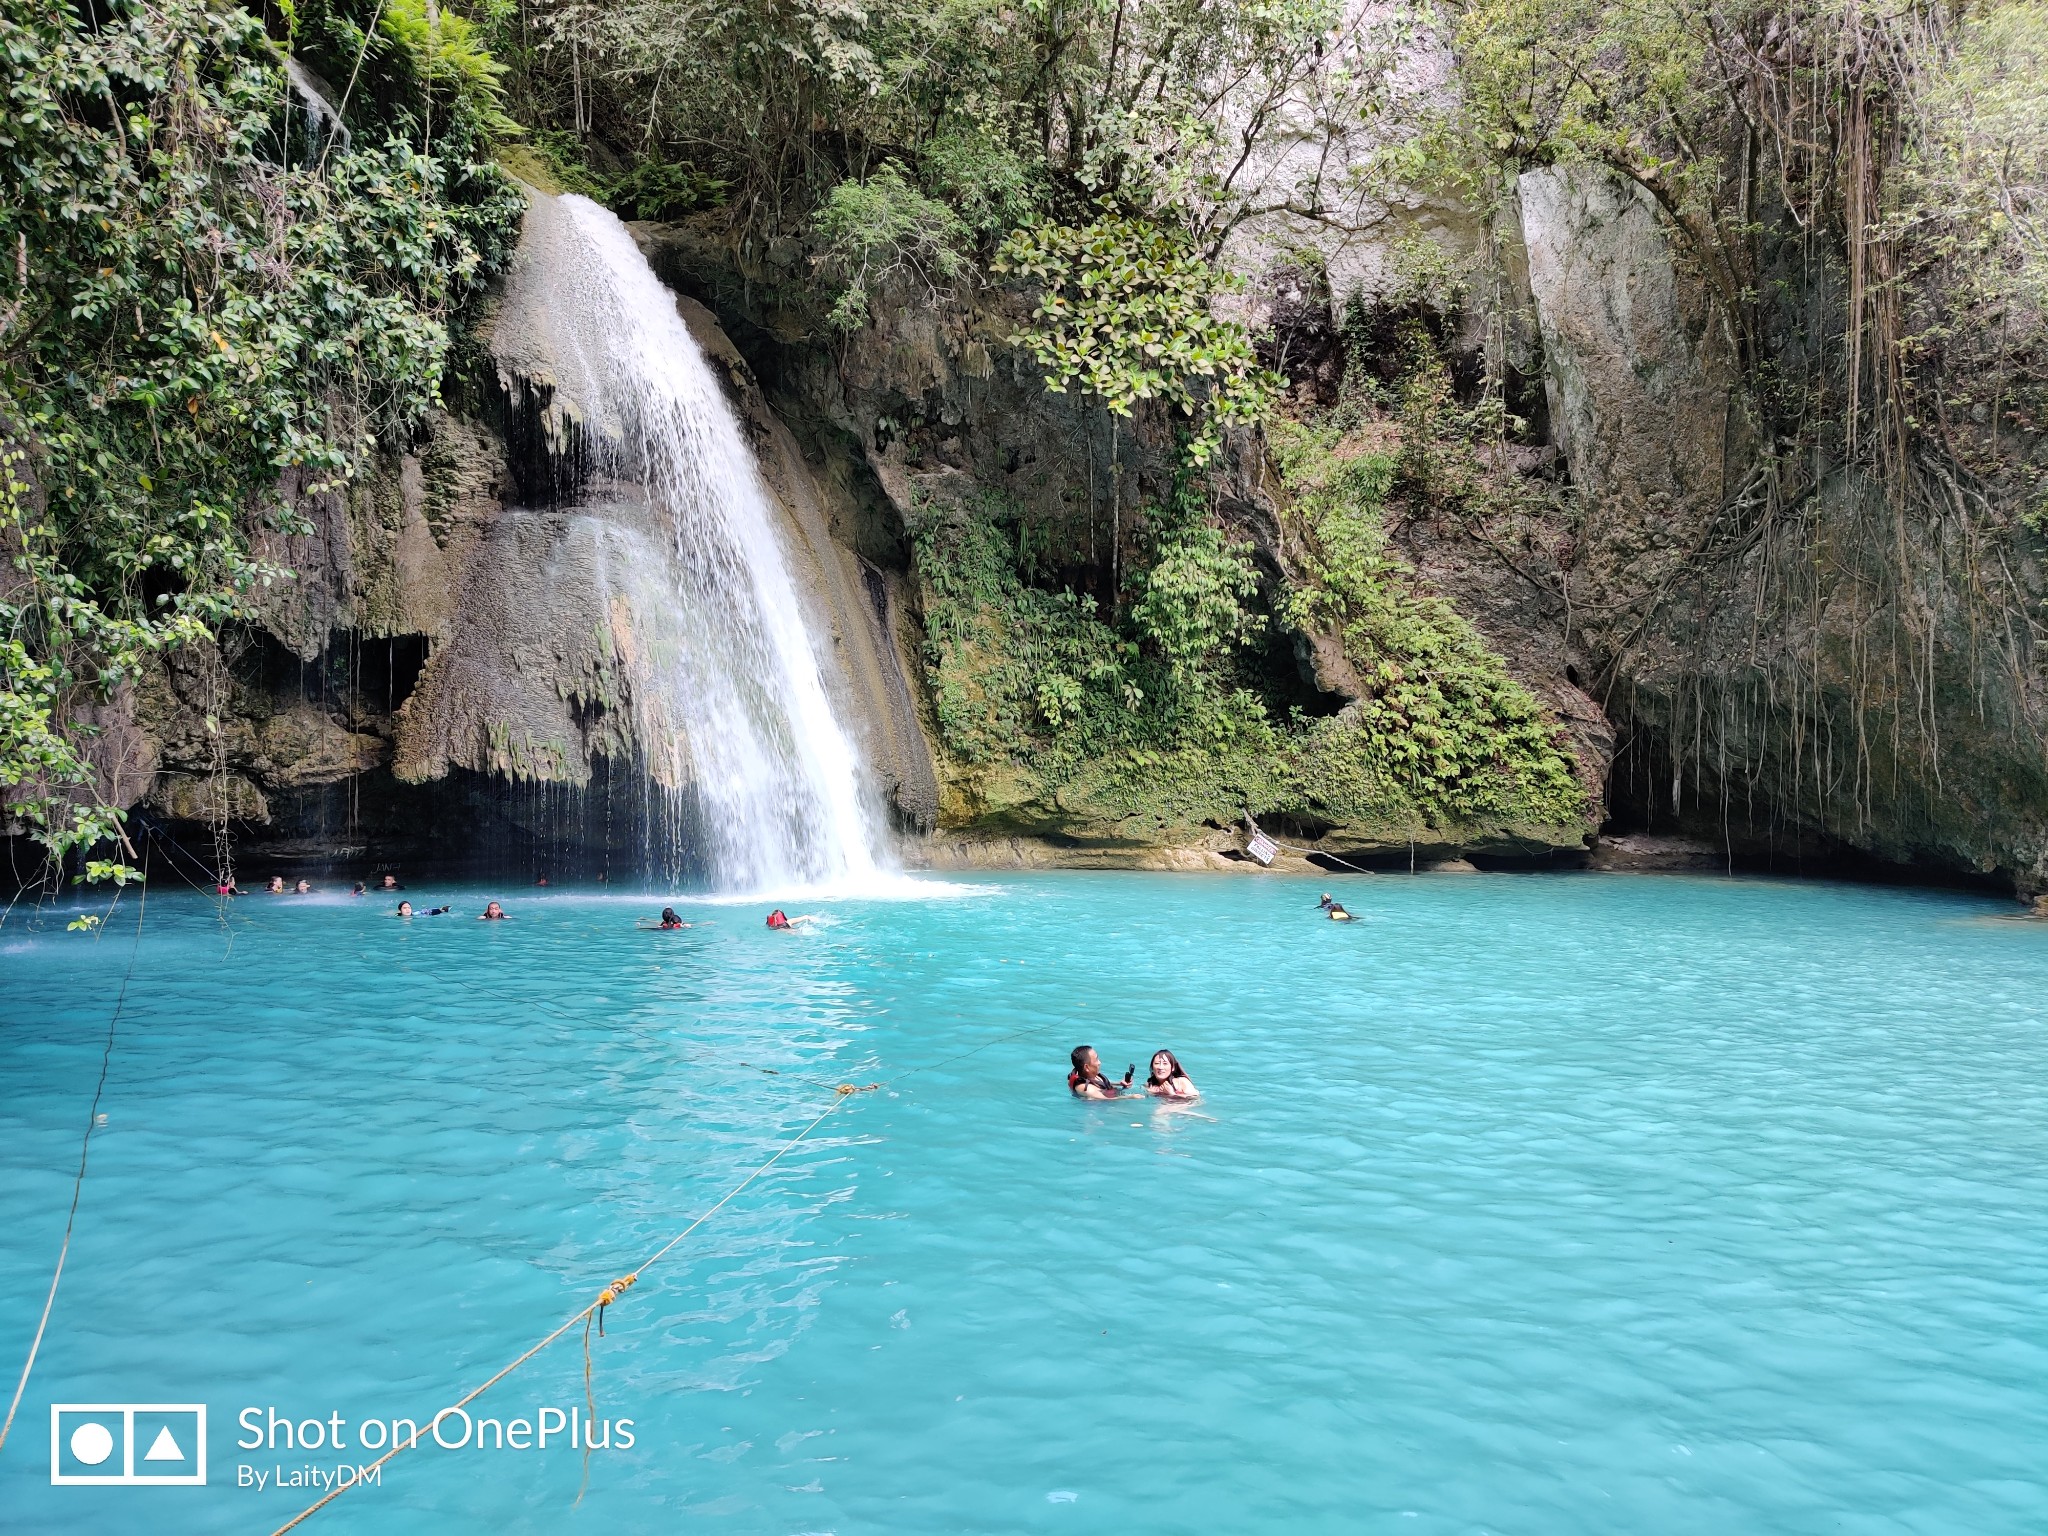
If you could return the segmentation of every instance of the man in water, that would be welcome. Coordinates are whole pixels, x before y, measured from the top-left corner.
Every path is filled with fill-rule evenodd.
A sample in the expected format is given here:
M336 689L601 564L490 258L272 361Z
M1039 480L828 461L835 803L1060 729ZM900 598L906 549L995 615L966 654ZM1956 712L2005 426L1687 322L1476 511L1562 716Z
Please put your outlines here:
M1333 921L1350 921L1354 920L1351 914L1333 899L1330 893L1324 892L1318 907Z
M1074 1048L1070 1054L1072 1069L1066 1078L1070 1091L1075 1097L1093 1100L1114 1099L1129 1089L1134 1077L1134 1065L1128 1068L1120 1084L1104 1078L1098 1053L1092 1046L1082 1045Z
M403 888L396 879L395 874L387 873L382 876L380 888L385 891L396 891Z

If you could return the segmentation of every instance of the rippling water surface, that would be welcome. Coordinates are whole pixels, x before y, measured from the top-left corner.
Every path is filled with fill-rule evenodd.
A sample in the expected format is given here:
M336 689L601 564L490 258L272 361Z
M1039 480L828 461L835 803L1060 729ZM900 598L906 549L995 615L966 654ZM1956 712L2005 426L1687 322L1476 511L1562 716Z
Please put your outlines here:
M894 1081L845 1105L614 1307L591 1360L599 1416L634 1421L632 1448L577 1454L421 1445L301 1529L367 1533L660 1532L2018 1532L2048 1529L2048 933L1973 897L1831 886L1640 877L1374 877L1340 888L1361 924L1320 922L1312 886L1288 879L1093 875L1003 879L914 900L833 904L817 932L780 937L744 905L685 909L711 926L665 935L632 927L660 903L569 892L512 893L510 923L472 922L486 892L408 891L462 912L401 924L380 900L244 898L222 924L209 903L152 893L63 1288L20 1423L0 1458L0 1526L11 1532L266 1532L309 1501L307 1490L237 1487L238 1469L323 1468L372 1456L237 1450L237 1416L423 1418L513 1357L725 1193L852 1082ZM103 937L0 929L0 1370L10 1391L61 1235L79 1134L133 930L126 902ZM207 1402L212 1440L206 1489L49 1487L50 1401ZM1065 1052L1087 1039L1115 1072L1169 1045L1205 1091L1198 1113L1067 1099ZM580 1329L494 1390L472 1411L504 1420L586 1403Z

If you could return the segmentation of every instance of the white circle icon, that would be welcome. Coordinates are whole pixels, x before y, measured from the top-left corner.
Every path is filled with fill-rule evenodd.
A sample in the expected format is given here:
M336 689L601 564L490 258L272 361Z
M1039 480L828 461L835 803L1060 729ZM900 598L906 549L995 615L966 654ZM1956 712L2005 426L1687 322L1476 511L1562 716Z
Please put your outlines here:
M113 1437L105 1426L96 1422L86 1422L75 1429L70 1438L70 1450L78 1461L89 1466L96 1466L106 1461L113 1449Z

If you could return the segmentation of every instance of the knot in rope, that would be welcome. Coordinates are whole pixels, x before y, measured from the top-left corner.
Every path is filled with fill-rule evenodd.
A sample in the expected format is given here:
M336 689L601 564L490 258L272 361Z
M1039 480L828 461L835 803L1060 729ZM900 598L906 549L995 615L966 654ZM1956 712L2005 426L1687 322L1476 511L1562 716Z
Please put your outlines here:
M636 1271L614 1280L599 1293L596 1306L599 1336L604 1336L604 1310L618 1300L619 1296L635 1284L639 1277Z

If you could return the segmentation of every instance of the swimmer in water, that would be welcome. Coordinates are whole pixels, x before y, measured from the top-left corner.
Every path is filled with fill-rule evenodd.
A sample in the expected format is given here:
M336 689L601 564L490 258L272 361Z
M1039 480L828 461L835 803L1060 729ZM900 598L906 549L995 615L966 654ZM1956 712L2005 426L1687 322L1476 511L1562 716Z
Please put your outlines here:
M692 926L681 920L672 907L663 907L658 927L663 930L683 929Z
M786 916L784 912L778 908L771 912L766 920L766 926L770 929L780 931L794 931L797 925L815 921L815 914L802 914L793 918Z
M301 879L296 882L295 891L296 894L311 894L313 889L305 879Z
M401 918L411 919L415 914L410 900L402 900L399 904L395 915Z
M279 875L273 875L268 882L266 889L269 894L285 894L285 887L283 877Z
M1201 1096L1172 1052L1164 1049L1155 1052L1151 1060L1145 1091L1153 1096L1181 1099L1196 1099Z
M394 874L386 873L381 877L380 889L387 891L395 891L403 889L397 880Z
M353 884L351 892L351 897L360 897L366 894L366 887L364 882L358 881Z
M1327 909L1327 915L1330 921L1347 922L1355 920L1345 908L1338 904L1332 903Z
M485 911L480 915L478 920L504 920L507 916L499 902L493 900L488 902Z
M1135 1066L1129 1066L1120 1084L1103 1076L1099 1055L1092 1046L1076 1046L1070 1054L1071 1067L1067 1082L1071 1093L1078 1098L1093 1100L1114 1099L1129 1090L1135 1075Z

